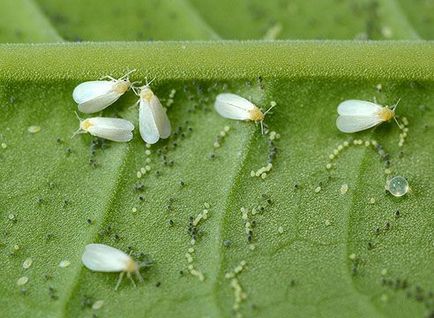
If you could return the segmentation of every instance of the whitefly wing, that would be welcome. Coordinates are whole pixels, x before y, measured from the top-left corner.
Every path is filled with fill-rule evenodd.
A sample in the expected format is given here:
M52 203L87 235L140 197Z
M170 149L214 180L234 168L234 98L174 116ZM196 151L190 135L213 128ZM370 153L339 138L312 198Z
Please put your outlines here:
M75 87L73 94L73 98L76 103L80 104L106 94L111 91L114 83L113 81L88 81L82 83Z
M80 104L78 106L79 111L85 113L93 113L98 112L106 108L116 102L120 97L122 95L114 91L111 91L106 94Z
M149 105L153 115L152 117L159 132L159 137L163 139L165 139L169 137L171 133L171 127L170 122L165 110L161 104L157 96L153 95Z
M373 116L377 114L382 108L382 106L368 101L356 100L348 100L341 102L338 106L337 110L339 115L346 116Z
M92 125L92 126L88 128L88 132L93 135L99 137L110 140L118 142L125 142L130 141L133 137L132 131L134 130L134 125L127 120L119 118L98 117L94 117L89 119Z
M128 264L131 260L130 256L123 252L115 248L102 244L89 244L85 246L85 250L82 256L82 261L85 266L89 269L94 271L107 272L118 272L125 271Z
M375 126L381 123L381 119L377 116L339 116L336 121L336 125L339 130L346 133L351 133L361 131Z
M143 99L140 99L139 114L139 126L140 134L143 140L149 144L153 144L158 141L160 137L160 133L156 123L154 119L154 114L151 107L151 103Z
M218 94L214 105L217 112L222 116L226 118L238 120L250 120L250 111L255 107L253 103L242 97L234 94L228 93Z

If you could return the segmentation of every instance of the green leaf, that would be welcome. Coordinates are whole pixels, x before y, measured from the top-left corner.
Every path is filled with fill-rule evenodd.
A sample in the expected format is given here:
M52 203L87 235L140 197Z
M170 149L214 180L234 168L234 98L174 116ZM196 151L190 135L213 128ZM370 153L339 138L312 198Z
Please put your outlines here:
M434 42L419 41L247 41L183 42L121 42L0 45L0 229L0 316L11 317L181 317L319 317L419 317L433 313L433 246L432 181L434 69ZM414 15L411 1L322 1L316 5L303 1L175 1L84 1L24 0L16 2L6 0L0 5L10 20L0 20L0 39L6 42L34 42L70 40L162 40L284 38L359 38L428 39L433 36L428 22ZM85 134L70 138L79 126L71 93L76 84L109 74L118 77L135 67L131 80L155 79L151 87L167 108L175 134L147 149L136 129L133 141L126 144L103 142ZM393 121L353 136L340 133L335 126L337 104L348 98L371 100L375 97L380 104L391 105L401 98L397 112L400 121L408 120L408 132L403 147L398 146L401 131ZM135 287L126 278L116 292L117 273L92 273L80 263L86 243L101 242L138 256L146 253L155 263L142 272L145 282ZM214 97L225 90L247 97L265 110L274 102L278 104L264 122L281 137L273 142L277 150L271 170L265 179L249 175L268 163L270 152L270 134L262 135L259 124L222 119L213 109ZM400 199L384 192L386 164L373 145L353 145L352 138L378 142L390 156L390 172L407 177L412 191ZM103 112L103 116L121 116L138 125L135 95L130 92ZM209 218L200 221L198 239L193 247L188 230L191 217L195 218L207 208ZM248 222L254 221L252 240L248 239L241 208L249 209ZM235 285L240 286L246 297L234 311ZM431 15L429 0L415 5L428 20ZM225 277L245 260L246 264L235 281ZM328 156L346 141L352 142L331 161ZM189 264L205 276L204 282L189 272ZM99 310L90 308L98 299L105 302ZM148 165L151 169L139 178L136 174ZM20 277L28 277L26 285L16 286ZM193 263L188 262L186 254L192 246ZM222 140L219 136L227 125L230 129ZM22 268L28 257L33 261L29 268ZM37 133L28 132L31 126L41 127ZM342 195L341 186L348 185L348 191ZM62 261L70 261L70 266L60 267Z

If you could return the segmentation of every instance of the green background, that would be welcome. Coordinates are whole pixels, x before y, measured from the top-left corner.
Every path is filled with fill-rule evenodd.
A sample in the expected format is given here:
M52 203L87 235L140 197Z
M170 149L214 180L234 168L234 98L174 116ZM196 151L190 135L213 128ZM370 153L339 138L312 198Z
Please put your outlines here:
M425 317L433 314L434 217L432 212L434 132L434 42L434 1L430 0L217 1L205 0L152 1L4 0L0 2L0 82L0 142L7 146L0 149L0 317L230 317L240 315L247 317ZM151 87L165 106L173 89L177 91L168 112L175 134L151 147L151 172L137 180L136 172L146 165L145 146L136 130L133 141L126 144L104 143L91 155L91 135L70 136L79 127L71 94L77 84L109 74L116 77L135 67L131 80L155 79ZM389 106L401 98L397 113L409 119L409 133L403 148L398 147L400 129L392 122L350 137L335 129L336 107L344 99L372 99ZM137 254L149 254L155 264L143 272L145 282L136 288L126 279L116 293L114 289L118 274L92 273L80 263L85 244L100 242ZM250 177L250 172L267 164L269 146L258 125L221 118L213 109L214 97L225 90L240 94L266 110L273 100L277 105L266 119L270 129L280 134L272 170L265 180ZM390 155L392 173L407 177L413 191L403 198L395 198L384 192L384 163L372 148L353 145L339 155L332 170L325 169L329 155L338 145L352 137L378 141ZM188 272L185 254L190 246L189 219L202 211L205 203L210 203L209 218L198 226L202 234L195 245L194 266L206 275L203 283ZM136 98L130 91L102 114L127 118L137 126ZM248 265L237 277L247 297L238 311L233 311L234 293L226 276L244 259ZM240 208L265 207L261 214L253 216L253 251L249 247ZM218 150L212 146L225 125L231 128ZM29 282L20 288L16 283L19 277L28 276ZM41 126L41 131L33 135L26 130L33 125ZM105 300L98 311L91 308L95 300ZM30 256L34 264L23 270L22 263ZM64 259L72 263L64 269L57 265ZM339 193L342 183L350 187L346 194Z

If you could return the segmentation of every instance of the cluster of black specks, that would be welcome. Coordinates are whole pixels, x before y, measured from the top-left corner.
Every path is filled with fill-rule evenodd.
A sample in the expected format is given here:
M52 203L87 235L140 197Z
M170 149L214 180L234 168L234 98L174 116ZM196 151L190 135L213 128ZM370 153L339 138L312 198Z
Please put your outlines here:
M98 164L96 159L96 155L98 150L104 150L109 147L109 144L107 140L101 138L95 137L94 137L91 142L90 147L90 152L89 165L93 168L97 168Z
M82 310L91 308L95 301L93 297L86 295L85 295L81 297L80 305Z
M187 231L191 239L191 241L197 241L198 237L201 233L198 229L197 225L194 225L194 218L195 217L191 216L189 218L188 228Z
M254 238L254 234L253 229L256 227L257 223L254 218L257 214L261 214L266 211L266 208L274 203L271 198L268 194L264 193L261 196L262 201L258 205L251 209L243 207L240 210L242 215L242 219L244 222L244 228L247 239L247 243L248 243L251 250L255 250L255 245L253 244Z
M390 166L390 154L384 150L383 146L381 144L377 143L375 143L375 149L383 162L385 166L385 168L389 168Z
M145 189L145 187L143 183L141 182L137 182L134 186L134 190L138 192L143 192Z
M51 300L58 300L57 290L53 287L51 286L49 287L48 288L48 294Z
M168 212L170 212L174 210L173 204L175 201L176 200L172 197L171 196L168 200L168 202L166 206Z
M55 236L54 235L53 233L48 233L45 235L45 239L46 243L47 243L53 240Z
M360 272L361 265L363 264L363 260L359 257L354 254L351 254L349 257L349 258L351 262L351 273L354 277L355 276Z
M368 250L371 250L377 246L378 242L381 238L381 237L389 232L402 216L402 212L398 209L393 212L393 220L388 220L383 224L381 226L375 227L373 231L375 236L376 242L369 241L367 245Z
M274 138L272 141L269 137L267 140L268 144L268 158L267 163L271 163L272 164L276 156L277 152L277 147L274 141Z
M169 152L174 150L178 148L179 144L185 139L191 136L192 131L193 133L193 128L191 127L191 123L187 120L182 124L177 127L174 130L167 143L167 144L158 149L156 152L160 159L164 167L172 167L175 165L175 161L169 158Z
M101 229L98 233L98 234L100 237L101 238L111 238L115 240L115 241L119 241L121 238L121 236L114 229L111 225L107 225L106 227Z
M407 279L395 278L388 278L383 276L381 279L381 285L395 291L404 291L407 298L415 301L419 303L423 303L427 311L426 317L434 317L434 291L425 289L418 285L409 283Z
M68 157L73 153L73 149L70 146L66 145L66 146L63 151L64 151L66 157ZM65 145L65 141L60 137L57 137L56 140L56 144L60 146L64 146Z

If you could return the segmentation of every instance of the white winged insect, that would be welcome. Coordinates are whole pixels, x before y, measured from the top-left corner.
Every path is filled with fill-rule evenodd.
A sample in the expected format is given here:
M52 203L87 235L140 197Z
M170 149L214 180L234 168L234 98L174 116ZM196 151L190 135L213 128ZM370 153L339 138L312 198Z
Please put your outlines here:
M378 104L372 102L359 100L346 100L339 104L337 110L339 115L336 121L336 125L339 130L346 133L351 133L365 130L378 125L389 120L394 119L400 128L401 127L395 117L395 111L399 101L391 107L385 106L384 107Z
M223 117L231 119L249 121L260 122L261 126L261 131L264 131L263 125L263 121L266 115L274 106L270 107L267 111L263 113L258 107L248 100L238 95L230 93L224 93L217 95L216 100L214 106L217 112Z
M155 144L160 138L165 139L169 137L171 133L171 127L170 122L165 110L161 104L158 98L149 87L150 83L148 83L141 87L133 87L134 92L140 97L138 102L139 106L139 128L142 139L149 144Z
M72 95L74 100L78 105L79 111L85 113L94 113L103 110L115 102L130 88L132 84L129 79L129 75L136 70L132 70L120 78L116 79L110 76L105 76L100 80L84 82L75 87ZM109 80L101 80L107 78Z
M80 122L80 126L78 130L74 133L72 137L78 134L85 133L89 133L94 136L113 141L118 142L127 142L131 140L133 136L134 125L130 121L123 119L119 118L97 117L82 119L77 115Z
M136 286L131 274L135 273L139 281L143 282L143 279L139 272L140 268L144 266L133 260L131 256L118 249L109 246L104 244L87 244L85 250L82 256L82 262L90 270L98 272L121 272L115 288L117 290L126 272L128 278L132 281L133 285Z

